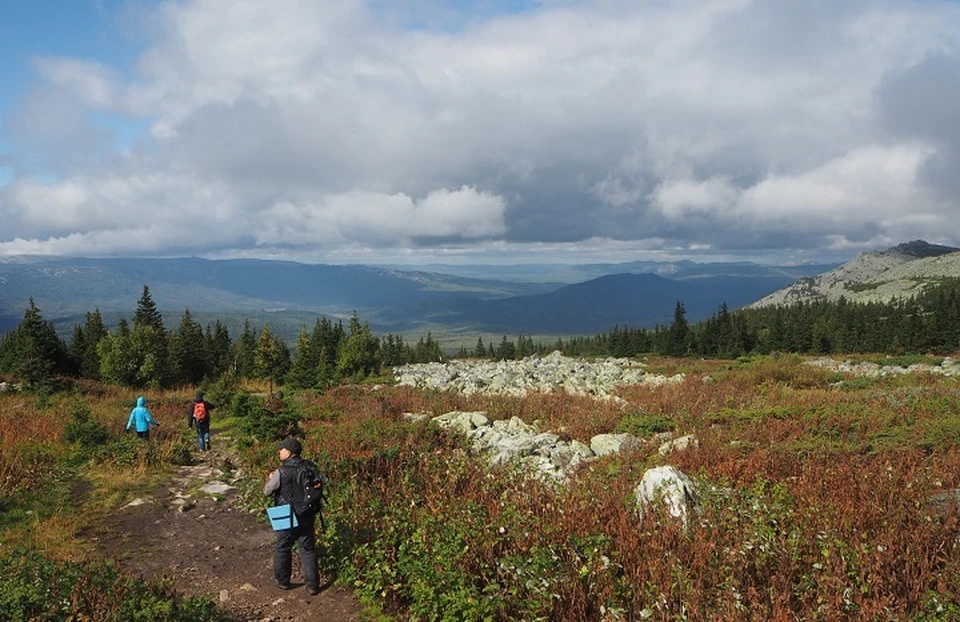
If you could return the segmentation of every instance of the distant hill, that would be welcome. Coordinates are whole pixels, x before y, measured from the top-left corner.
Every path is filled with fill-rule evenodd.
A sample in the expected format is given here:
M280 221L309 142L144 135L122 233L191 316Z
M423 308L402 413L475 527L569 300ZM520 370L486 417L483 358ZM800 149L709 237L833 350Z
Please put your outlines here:
M781 305L820 299L837 300L842 297L854 302L888 302L898 298L908 298L944 278L960 278L960 248L931 244L921 240L917 240L882 251L864 252L852 260L828 272L800 279L789 286L762 298L749 306L755 308L774 305Z
M233 332L247 317L255 328L265 324L290 341L302 326L310 327L319 315L343 319L355 311L377 332L419 335L495 333L552 335L587 334L609 330L616 324L650 327L671 321L677 299L684 300L690 322L710 316L724 300L732 310L780 288L816 267L769 267L745 262L718 264L632 262L627 264L597 264L575 268L585 273L614 272L567 285L549 280L562 272L551 272L547 265L531 268L486 266L471 277L420 270L354 265L320 265L268 260L211 260L196 258L153 259L17 258L0 260L0 332L18 325L32 296L44 317L55 322L62 335L69 335L74 325L83 322L85 313L99 308L108 326L132 315L145 283L168 325L175 327L185 308L203 325L221 318Z
M750 262L696 262L688 260L673 261L635 261L616 263L495 265L491 264L442 264L438 263L421 266L420 270L475 279L489 279L519 283L535 283L567 285L583 282L613 274L653 274L678 280L707 277L726 276L754 277L758 278L779 277L792 281L802 277L821 273L837 267L838 263L779 265L761 264ZM394 270L410 270L401 266L387 265L382 267Z
M380 310L441 304L446 300L480 297L498 297L549 290L553 285L472 279L415 271L402 271L351 265L320 265L268 260L211 260L196 258L153 259L20 258L0 261L0 330L17 325L32 297L44 316L60 324L81 322L85 313L96 308L113 321L132 316L144 284L149 285L152 297L168 324L175 324L187 307L197 317L258 316L281 325L311 325L317 314L343 318L357 311L363 319L376 323Z
M721 276L682 280L675 280L648 273L609 275L581 283L563 287L548 293L491 300L459 301L450 310L449 322L479 326L490 332L558 334L589 334L608 331L616 325L652 328L672 322L677 300L683 301L687 320L693 322L708 318L725 302L731 310L755 300L758 292L775 290L789 280L785 277L741 277Z

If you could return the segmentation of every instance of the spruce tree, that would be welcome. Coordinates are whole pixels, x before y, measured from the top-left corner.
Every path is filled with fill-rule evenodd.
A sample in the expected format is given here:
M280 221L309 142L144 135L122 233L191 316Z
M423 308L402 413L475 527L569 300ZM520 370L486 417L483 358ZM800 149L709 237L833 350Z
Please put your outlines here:
M44 383L57 374L69 372L69 367L66 345L58 336L52 322L44 320L32 297L23 319L16 329L6 336L0 346L0 371L10 372L22 379L30 386L36 386Z
M159 333L163 333L164 329L162 316L152 298L148 287L145 283L143 287L142 295L138 302L133 321L134 329L138 326L149 326L155 329Z
M134 317L131 336L138 363L138 378L143 385L162 386L167 380L168 355L167 348L167 336L164 328L162 316L151 297L148 286L144 284L142 296L138 302Z
M233 345L232 351L233 369L241 378L251 378L255 377L255 353L257 346L257 337L250 325L249 320L245 319L242 332L238 339Z
M375 373L379 373L380 368L379 351L379 342L372 334L367 323L361 324L357 315L353 314L350 320L350 334L345 340L340 350L337 362L337 371L341 378L361 379Z
M228 329L218 318L212 329L207 325L204 340L206 350L207 374L213 378L218 377L230 369L232 344Z
M281 386L290 366L290 355L287 346L271 333L268 326L264 326L259 336L254 354L254 372L256 377L270 381L270 391L272 394L274 383Z
M320 353L315 351L312 341L305 328L302 328L298 336L294 358L286 377L286 384L291 387L300 389L313 388L318 382L317 371Z
M171 335L169 350L170 370L173 383L182 384L197 385L201 383L208 369L206 342L203 329L193 318L189 309L185 309L177 331Z

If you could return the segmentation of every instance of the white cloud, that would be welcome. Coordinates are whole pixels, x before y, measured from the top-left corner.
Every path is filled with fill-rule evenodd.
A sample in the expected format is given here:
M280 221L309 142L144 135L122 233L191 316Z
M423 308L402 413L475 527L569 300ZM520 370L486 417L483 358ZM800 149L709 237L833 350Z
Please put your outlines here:
M919 145L896 145L888 147L873 146L852 151L810 170L794 174L771 175L752 185L740 188L724 177L714 177L704 180L671 180L662 182L651 195L651 204L668 220L681 221L700 216L720 226L741 227L761 233L792 231L796 233L814 232L828 241L837 236L850 235L870 224L891 231L919 231L928 237L938 237L951 225L952 209L917 184L918 175L933 149Z
M713 177L704 181L672 180L663 182L653 193L652 202L668 219L679 220L694 214L709 214L713 212L725 213L734 206L740 193L727 178Z
M960 51L960 8L944 0L786 4L772 0L722 0L624 3L603 1L549 2L521 14L441 22L455 27L404 29L405 20L379 12L361 0L188 0L162 3L145 18L152 42L128 77L98 60L42 58L34 62L40 74L75 113L78 105L109 115L134 115L152 126L130 157L56 158L55 181L23 174L0 192L7 222L0 245L19 237L67 250L85 242L107 249L104 232L146 231L182 250L204 252L210 245L190 242L196 227L207 228L216 251L316 246L319 254L335 247L422 248L438 245L596 240L660 240L663 248L741 248L769 235L799 249L845 241L938 233L960 242L950 196L932 191L922 169L960 149L951 134L901 125L893 137L877 107L878 89L935 53L954 60ZM49 120L52 138L35 141L42 150L58 144L61 154L100 152L100 145L76 118L60 130L56 105L22 108L6 122L28 137ZM910 100L896 112L908 119ZM132 245L117 241L117 253Z
M117 92L121 78L116 70L99 62L66 58L41 57L34 60L38 73L52 84L65 87L73 91L83 103L95 108L109 108L116 105Z

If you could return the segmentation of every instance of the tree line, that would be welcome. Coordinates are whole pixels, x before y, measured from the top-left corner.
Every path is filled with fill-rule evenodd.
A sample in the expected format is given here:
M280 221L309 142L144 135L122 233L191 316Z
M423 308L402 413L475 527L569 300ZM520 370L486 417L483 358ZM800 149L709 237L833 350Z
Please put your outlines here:
M234 340L220 321L202 328L186 309L176 330L168 332L146 285L131 322L122 319L112 332L104 326L99 311L87 312L85 324L75 326L71 341L65 343L31 300L22 322L0 340L0 373L12 374L34 384L57 375L88 377L131 387L193 385L230 373L239 378L256 378L291 387L321 389L346 380L357 380L381 373L381 367L442 360L444 352L430 333L411 346L398 335L376 336L354 313L345 329L342 322L319 316L311 330L301 329L294 352L266 326L255 332L247 320L239 337ZM558 350L568 356L636 356L642 354L727 358L778 351L814 354L851 353L953 353L960 347L960 279L942 279L940 283L910 298L886 303L853 303L844 299L801 302L790 305L729 311L725 303L706 321L690 324L682 301L677 301L672 322L649 329L619 325L605 333L535 343L530 336L518 335L515 341L504 335L497 345L478 339L474 349L460 348L456 356L509 360Z
M368 324L353 314L345 330L342 322L319 316L311 330L301 328L294 352L265 325L257 332L245 321L240 335L234 340L219 319L203 328L185 309L176 330L166 330L162 316L145 285L131 321L122 318L113 330L108 330L98 309L87 313L84 324L75 326L69 343L59 338L53 323L44 319L32 299L21 323L0 339L0 373L11 374L34 386L56 376L84 377L132 387L156 387L196 385L229 373L236 377L268 380L271 384L320 389L345 380L357 380L380 373L382 366L440 360L442 355L438 342L429 334L414 345L406 344L401 336L389 334L382 339L373 335Z
M960 349L960 279L944 278L937 284L911 297L886 303L854 303L843 298L833 301L823 299L787 305L729 311L724 302L710 318L694 324L687 323L684 303L677 300L672 323L648 329L618 325L606 333L533 344L527 337L518 337L516 346L503 342L497 349L487 348L483 355L479 343L474 355L489 358L521 358L533 353L541 354L556 350L570 356L605 356L628 357L646 354L732 358L750 354L768 354L775 351L809 354L859 353L884 353L894 355L913 353L953 353Z

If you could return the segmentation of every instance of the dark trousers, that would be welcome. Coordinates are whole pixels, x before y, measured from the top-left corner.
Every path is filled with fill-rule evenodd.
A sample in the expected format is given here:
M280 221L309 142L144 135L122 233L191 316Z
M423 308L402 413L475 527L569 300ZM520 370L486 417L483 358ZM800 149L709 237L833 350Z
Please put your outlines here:
M136 432L139 438L143 440L149 440L149 430L145 430L147 431L138 431Z
M286 583L290 580L292 568L292 548L295 542L299 547L301 562L301 567L305 583L309 586L316 588L319 584L319 576L315 537L315 515L301 517L298 516L299 526L288 530L277 531L277 537L274 556L274 579L280 583Z

